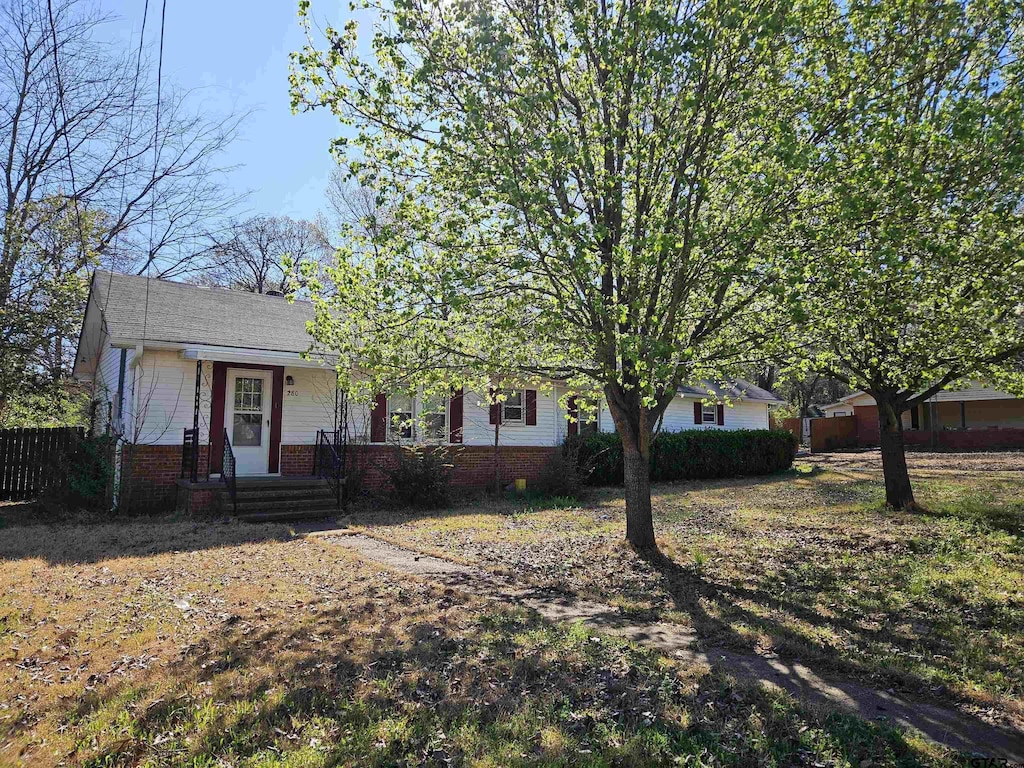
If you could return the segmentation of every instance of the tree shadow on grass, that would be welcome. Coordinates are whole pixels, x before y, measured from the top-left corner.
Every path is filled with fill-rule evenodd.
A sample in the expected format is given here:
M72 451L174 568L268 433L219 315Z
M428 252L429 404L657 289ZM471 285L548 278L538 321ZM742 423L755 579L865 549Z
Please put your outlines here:
M148 557L164 553L194 551L272 541L287 541L294 537L285 525L198 521L180 521L169 518L165 520L129 520L105 523L74 525L69 524L21 526L3 529L0 533L0 561L41 558L51 565L92 563L123 557Z
M827 568L812 569L815 577L809 580L805 572L798 578L790 570L784 571L780 580L785 587L777 592L714 582L689 567L680 565L657 550L646 555L645 560L660 574L665 592L671 596L673 609L687 616L699 642L711 648L709 654L722 660L726 668L737 670L740 677L771 681L801 699L824 707L841 707L869 720L880 717L916 727L935 740L964 748L972 744L990 744L995 754L1007 755L1017 760L1024 758L1024 733L1011 728L994 727L962 711L942 708L928 681L906 671L880 668L839 656L839 652L761 611L756 612L743 605L751 603L770 611L777 611L825 631L862 635L869 642L883 642L908 655L922 650L914 639L897 635L889 624L871 630L844 614L827 616L797 599L780 596L798 591L790 588L799 580L799 590L819 593L837 584L835 574ZM749 630L770 635L774 652L766 656L757 653L756 642ZM950 592L946 610L955 615L963 608L963 596ZM994 657L987 666L992 672L1002 671L1004 661ZM909 699L895 695L890 685L912 693ZM950 647L933 647L934 652L954 650Z
M168 765L245 759L303 752L325 765L461 765L478 759L504 765L671 765L682 755L699 755L718 765L810 764L817 758L841 754L855 765L865 758L916 766L922 755L895 730L835 715L819 717L778 696L736 687L718 674L700 674L694 679L665 672L654 654L607 641L596 642L570 628L553 626L530 612L498 609L479 615L465 630L427 612L396 622L354 625L347 610L326 611L299 628L282 624L258 633L240 625L212 635L165 670L157 700L142 698L111 719L136 736L128 742L113 736L85 765L131 765L149 758Z

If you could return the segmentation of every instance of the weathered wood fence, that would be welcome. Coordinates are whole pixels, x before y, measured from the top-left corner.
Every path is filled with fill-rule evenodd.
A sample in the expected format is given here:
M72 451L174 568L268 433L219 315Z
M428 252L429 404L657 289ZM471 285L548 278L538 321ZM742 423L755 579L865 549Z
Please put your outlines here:
M72 427L0 429L0 500L15 501L35 498L47 486L54 475L62 469L57 465L58 456L65 454L84 437L84 429Z

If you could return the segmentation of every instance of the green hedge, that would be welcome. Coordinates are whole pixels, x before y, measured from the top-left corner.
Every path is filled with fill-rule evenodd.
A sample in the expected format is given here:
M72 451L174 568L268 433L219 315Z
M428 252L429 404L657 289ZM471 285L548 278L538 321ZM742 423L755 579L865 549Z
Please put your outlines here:
M781 471L792 466L798 442L788 430L706 430L696 429L660 433L653 443L651 461L651 481L667 481L760 475ZM591 470L587 482L592 485L617 485L623 483L623 462L621 441L617 433L590 433L568 439L564 447L567 454L575 453L581 466Z

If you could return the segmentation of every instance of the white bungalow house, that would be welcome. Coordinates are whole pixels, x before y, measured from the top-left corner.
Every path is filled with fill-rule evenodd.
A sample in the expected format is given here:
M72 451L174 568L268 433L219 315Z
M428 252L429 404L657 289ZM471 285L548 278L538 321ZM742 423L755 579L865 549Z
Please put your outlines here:
M311 344L305 325L313 316L312 304L272 296L99 271L94 274L74 368L75 378L92 384L97 429L108 429L121 436L130 458L133 503L167 507L181 502L181 488L187 489L193 508L209 502L220 476L251 479L275 478L308 481L318 470L319 445L337 438L340 417L347 423L351 459L369 466L364 483L372 487L384 481L372 468L374 455L385 456L396 441L417 439L459 446L452 483L459 485L484 484L493 478L494 422L500 419L500 459L504 478L534 478L566 435L577 428L558 403L566 389L513 391L500 407L487 405L479 393L460 393L428 420L425 430L393 427L393 415L416 418L424 404L413 398L380 396L370 407L353 404L345 416L344 396L338 393L333 366L302 357ZM708 387L685 387L665 414L664 429L768 429L770 408L782 401L747 382L737 382L726 391L714 389L722 401L706 402ZM603 408L589 428L614 431L609 413Z

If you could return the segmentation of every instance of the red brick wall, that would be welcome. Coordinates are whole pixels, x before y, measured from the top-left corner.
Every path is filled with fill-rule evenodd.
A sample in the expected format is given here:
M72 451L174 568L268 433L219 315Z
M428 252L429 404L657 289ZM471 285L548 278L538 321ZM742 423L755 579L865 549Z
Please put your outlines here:
M978 451L1018 448L1024 448L1024 429L1006 428L992 428L994 429L940 430L935 431L935 447L942 450L961 451ZM904 431L905 444L928 447L932 446L932 432L925 430L918 431Z
M857 441L861 447L876 446L880 444L880 435L877 405L854 406L854 416L857 426Z
M280 455L280 471L282 475L309 475L313 473L314 455L314 445L282 445Z
M124 447L122 455L122 482L121 505L129 511L143 514L165 512L175 508L177 497L177 479L181 476L182 460L182 445L165 445L157 446L137 445ZM201 471L205 472L208 451L206 446L200 446L200 461Z
M177 484L181 471L182 449L180 445L161 446L135 446L130 456L124 455L125 478L131 481L130 510L141 513L169 511L175 507L179 491ZM452 485L456 487L484 487L494 480L494 451L490 446L456 446L451 452L453 466ZM528 483L537 479L550 457L559 448L549 447L505 447L499 450L502 484L507 484L518 478L526 478ZM395 467L397 460L396 450L393 446L374 445L349 446L350 461L364 471L362 486L364 490L381 491L387 487L389 479L383 469ZM314 445L281 445L281 471L283 475L309 475L313 470ZM200 476L205 476L208 459L208 446L200 446ZM206 507L211 500L205 498L192 500L196 507Z
M456 487L483 487L492 482L495 474L493 446L457 446L450 449L453 466L452 485ZM389 479L385 470L394 468L397 464L397 450L394 446L376 445L348 446L350 465L362 470L362 489L379 492L387 487ZM552 447L506 447L500 449L501 480L507 484L518 478L526 478L528 482L537 479L552 454L559 449ZM282 446L282 474L310 474L313 464L313 446L294 446Z

